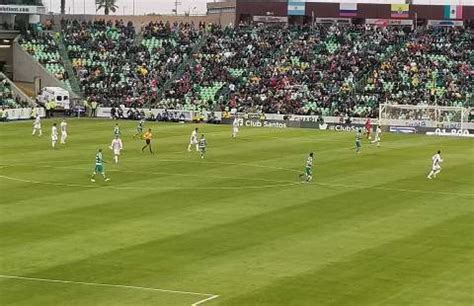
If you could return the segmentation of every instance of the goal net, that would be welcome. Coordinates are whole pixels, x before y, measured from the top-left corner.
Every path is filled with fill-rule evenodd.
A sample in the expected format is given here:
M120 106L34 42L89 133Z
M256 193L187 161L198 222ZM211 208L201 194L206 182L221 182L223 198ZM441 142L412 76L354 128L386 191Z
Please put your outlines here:
M449 106L421 105L380 104L379 109L379 123L383 125L390 125L407 126L433 128L457 129L461 130L465 129L469 116L469 109L463 107Z

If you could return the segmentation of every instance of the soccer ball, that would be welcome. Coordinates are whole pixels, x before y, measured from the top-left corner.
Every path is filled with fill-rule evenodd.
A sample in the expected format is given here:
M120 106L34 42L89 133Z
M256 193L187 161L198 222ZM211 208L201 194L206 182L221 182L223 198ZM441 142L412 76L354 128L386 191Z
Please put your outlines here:
M373 138L370 136L367 138L370 140Z

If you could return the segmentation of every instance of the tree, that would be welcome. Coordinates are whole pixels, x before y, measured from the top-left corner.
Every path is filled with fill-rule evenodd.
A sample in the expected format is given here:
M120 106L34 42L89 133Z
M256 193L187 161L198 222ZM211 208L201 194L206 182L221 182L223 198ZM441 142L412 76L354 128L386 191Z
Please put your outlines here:
M99 11L100 9L104 9L104 13L105 15L109 15L109 12L116 12L116 11L118 7L116 4L116 0L96 0L97 9L95 10Z

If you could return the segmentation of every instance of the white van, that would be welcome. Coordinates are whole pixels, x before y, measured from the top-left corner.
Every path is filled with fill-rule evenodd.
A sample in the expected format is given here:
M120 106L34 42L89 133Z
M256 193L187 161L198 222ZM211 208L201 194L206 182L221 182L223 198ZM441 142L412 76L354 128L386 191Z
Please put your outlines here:
M57 109L68 109L70 108L70 104L69 93L68 91L60 87L44 87L41 92L38 96L37 99L39 103L43 105L47 102L53 100L55 101L57 105Z

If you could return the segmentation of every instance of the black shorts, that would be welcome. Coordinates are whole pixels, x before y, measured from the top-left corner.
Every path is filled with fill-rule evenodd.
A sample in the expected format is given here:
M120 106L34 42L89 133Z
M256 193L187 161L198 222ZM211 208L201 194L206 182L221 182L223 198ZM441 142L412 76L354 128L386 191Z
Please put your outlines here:
M151 140L149 139L147 139L145 140L147 145L149 145L151 142Z

